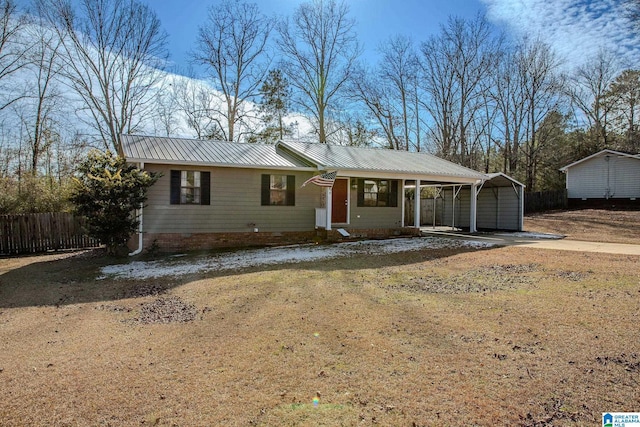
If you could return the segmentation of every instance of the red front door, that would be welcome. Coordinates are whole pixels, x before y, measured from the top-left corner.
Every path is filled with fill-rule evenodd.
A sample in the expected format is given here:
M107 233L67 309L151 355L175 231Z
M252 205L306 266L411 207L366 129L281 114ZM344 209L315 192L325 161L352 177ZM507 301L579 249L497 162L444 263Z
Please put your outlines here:
M332 212L331 219L332 223L347 223L348 192L348 179L335 179L332 191Z

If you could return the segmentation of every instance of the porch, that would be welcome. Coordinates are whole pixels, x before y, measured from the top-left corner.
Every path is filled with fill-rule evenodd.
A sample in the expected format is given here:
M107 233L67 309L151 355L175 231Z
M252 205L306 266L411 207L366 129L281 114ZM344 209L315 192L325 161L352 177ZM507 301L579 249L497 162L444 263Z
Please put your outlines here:
M363 208L355 205L362 201L362 195L354 195L358 187L356 183L359 177L339 177L336 181L337 186L323 188L322 206L315 208L315 228L330 230L337 228L356 229L363 228L388 228L393 229L414 228L419 229L424 226L444 227L450 230L462 229L469 232L476 232L479 228L485 230L506 230L521 231L523 226L524 206L524 185L503 174L488 174L485 180L466 180L466 182L452 182L418 179L396 179L398 189L394 194L397 199L393 206ZM377 221L368 218L364 221L363 216L376 217ZM384 184L393 187L390 183L394 179L390 179Z

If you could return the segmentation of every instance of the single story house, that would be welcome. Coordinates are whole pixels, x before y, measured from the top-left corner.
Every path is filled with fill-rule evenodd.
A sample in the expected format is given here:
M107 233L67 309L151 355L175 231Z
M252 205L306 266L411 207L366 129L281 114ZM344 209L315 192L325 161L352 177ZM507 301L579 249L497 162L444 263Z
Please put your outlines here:
M640 206L640 155L634 155L606 149L572 163L560 169L566 176L566 185L568 202L570 207L607 204L613 203L634 206Z
M162 177L149 189L147 204L141 211L140 233L134 244L137 252L154 246L164 250L198 249L311 241L321 233L330 238L340 233L366 237L382 237L404 234L419 234L420 225L405 227L405 194L409 188L432 186L456 192L456 203L465 207L457 211L458 225L476 232L478 212L482 224L497 228L506 221L494 217L521 211L521 198L503 198L499 208L478 195L482 191L495 195L504 191L498 186L505 186L513 193L512 182L507 176L493 177L439 158L431 154L284 141L273 145L251 144L147 136L123 135L123 152L128 161L148 171L161 173ZM311 178L334 171L327 187L307 183ZM419 204L413 217L420 219Z

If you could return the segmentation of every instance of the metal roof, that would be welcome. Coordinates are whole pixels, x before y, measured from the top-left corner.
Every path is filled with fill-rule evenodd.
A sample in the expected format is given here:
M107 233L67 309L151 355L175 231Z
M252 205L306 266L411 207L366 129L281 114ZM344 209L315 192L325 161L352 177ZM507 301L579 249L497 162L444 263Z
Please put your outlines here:
M340 146L315 143L305 143L289 141L281 141L276 145L286 148L317 165L319 169L324 170L334 169L343 171L352 170L397 173L407 175L424 175L445 176L485 180L487 175L426 153L401 151L385 149L376 149Z
M466 181L487 180L487 175L426 153L339 146L316 143L305 143L289 141L281 141L274 145L255 144L181 138L128 135L122 135L123 150L127 161L165 164L257 168L311 170L335 170L365 173L386 173L411 177L432 177L436 180L448 177Z
M510 186L514 184L518 186L524 187L526 186L513 178L503 173L499 172L497 173L491 173L487 174L489 180L485 182L484 187L499 187Z
M130 135L122 135L122 139L124 155L128 161L170 164L182 164L255 168L310 169L308 164L285 154L277 152L274 145L236 143L221 141Z
M599 156L603 156L610 155L620 157L625 157L635 159L640 159L640 154L634 155L608 149L605 149L586 157L574 162L559 169L560 171L565 172L570 168L574 166Z

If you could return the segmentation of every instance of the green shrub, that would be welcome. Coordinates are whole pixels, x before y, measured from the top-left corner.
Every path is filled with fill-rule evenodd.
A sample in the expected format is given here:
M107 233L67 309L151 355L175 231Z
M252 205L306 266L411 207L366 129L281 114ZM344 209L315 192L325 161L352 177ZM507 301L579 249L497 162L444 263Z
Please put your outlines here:
M107 246L108 253L114 254L117 248L125 244L138 227L139 221L135 211L140 208L146 200L148 188L157 181L159 175L146 172L131 164L127 164L124 158L113 155L110 151L103 152L95 150L88 154L88 158L80 164L77 170L78 174L74 179L74 185L70 199L75 207L73 212L86 218L89 235L98 239Z

